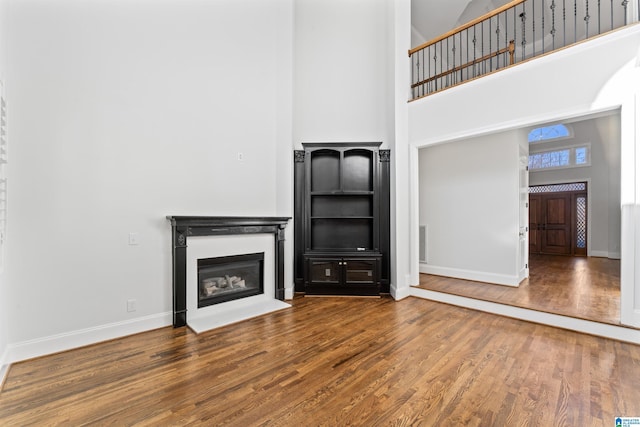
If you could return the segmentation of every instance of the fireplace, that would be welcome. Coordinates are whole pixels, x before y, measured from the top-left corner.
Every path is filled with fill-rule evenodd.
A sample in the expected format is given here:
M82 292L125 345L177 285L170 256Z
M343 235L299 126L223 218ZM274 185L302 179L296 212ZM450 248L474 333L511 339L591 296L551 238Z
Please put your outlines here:
M206 315L198 313L212 310L220 314L225 313L226 308L237 312L227 316L226 322L239 319L247 313L239 313L238 305L248 303L257 298L262 300L258 303L260 310L275 310L290 306L282 302L284 298L284 230L290 218L286 217L227 217L205 216L166 216L171 223L172 248L173 327L181 327L187 325L187 268L189 264L187 254L187 247L192 237L196 240L204 236L218 237L225 236L248 236L271 235L271 246L269 258L265 255L260 269L263 276L268 275L270 286L269 295L265 295L266 280L261 280L263 287L252 298L245 298L241 289L242 273L231 271L231 274L218 271L215 262L207 266L206 278L212 279L201 285L193 285L188 288L196 294L200 295L199 286L205 287L205 296L202 303L206 305L202 308L195 295L189 297L191 312L189 325L192 329L196 328L194 320ZM198 260L203 259L233 256L240 253L255 254L264 250L261 248L249 248L238 251L232 250L226 253L207 253L197 257ZM218 292L214 287L223 287L215 284L213 279L229 276L231 283L237 285L237 292ZM217 300L217 297L226 298L234 294L243 297L228 304L216 304L229 301ZM194 260L193 272L197 274ZM194 282L200 282L199 278L193 278ZM247 280L244 278L244 286L247 287ZM270 263L267 269L266 262Z
M247 254L200 259L197 262L198 278L197 282L198 290L198 308L248 297L264 293L264 253Z

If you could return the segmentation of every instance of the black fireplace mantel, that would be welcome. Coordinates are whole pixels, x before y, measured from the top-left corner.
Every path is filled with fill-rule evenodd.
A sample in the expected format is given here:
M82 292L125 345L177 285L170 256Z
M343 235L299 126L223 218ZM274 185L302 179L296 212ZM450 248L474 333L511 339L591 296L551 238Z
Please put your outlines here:
M275 242L274 256L275 260L275 299L284 300L284 230L290 218L286 217L233 217L211 216L166 216L172 227L172 239L173 277L172 281L173 295L173 327L186 326L187 307L186 290L187 241L189 236L237 235L244 234L273 234Z

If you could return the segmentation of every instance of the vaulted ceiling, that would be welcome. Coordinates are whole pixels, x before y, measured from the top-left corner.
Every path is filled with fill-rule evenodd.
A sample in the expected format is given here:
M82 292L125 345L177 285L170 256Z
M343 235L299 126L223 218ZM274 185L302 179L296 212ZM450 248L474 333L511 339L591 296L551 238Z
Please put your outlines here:
M449 31L499 7L510 2L510 0L412 0L412 46L414 47Z

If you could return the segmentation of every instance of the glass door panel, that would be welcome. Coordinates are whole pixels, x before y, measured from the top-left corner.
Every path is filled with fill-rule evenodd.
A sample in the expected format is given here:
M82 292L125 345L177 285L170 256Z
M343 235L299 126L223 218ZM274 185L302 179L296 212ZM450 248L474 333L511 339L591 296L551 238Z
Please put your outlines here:
M344 262L345 270L346 283L374 283L375 273L375 261L371 260L348 260Z

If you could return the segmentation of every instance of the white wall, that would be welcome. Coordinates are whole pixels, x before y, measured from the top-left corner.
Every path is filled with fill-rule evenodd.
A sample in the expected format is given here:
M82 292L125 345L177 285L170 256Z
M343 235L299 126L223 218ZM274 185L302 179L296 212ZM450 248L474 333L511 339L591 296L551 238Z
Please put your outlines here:
M8 339L15 351L14 358L30 357L44 350L37 343L62 341L75 334L98 340L109 336L109 327L115 335L169 323L171 304L171 264L170 227L164 215L287 215L288 178L276 172L279 166L291 163L290 115L291 57L291 2L276 0L157 1L9 0L6 9L9 41L8 96L11 104L12 156L12 220L8 237L12 250L7 256L8 316L13 320ZM128 246L128 232L139 232L141 245ZM137 312L126 313L126 299L137 299Z
M575 122L568 124L574 131L573 138L564 139L554 143L531 145L531 152L559 147L590 143L591 149L591 166L567 169L530 172L530 184L534 185L565 182L588 181L589 189L589 204L590 208L588 218L589 227L588 244L588 255L616 258L620 258L620 222L621 218L620 201L620 121L619 114L606 116Z
M393 92L391 71L393 40L389 35L393 26L393 17L389 13L391 0L295 0L294 5L294 113L293 138L298 147L301 142L315 142L382 141L387 149L393 142Z
M518 185L519 159L519 132L509 131L481 137L428 147L420 150L419 159L419 173L420 225L427 227L426 245L427 261L421 265L421 272L509 285L518 285L516 254L518 249L519 189Z

